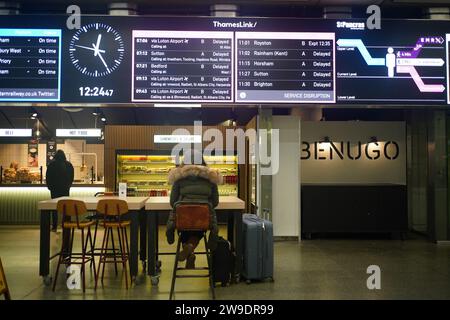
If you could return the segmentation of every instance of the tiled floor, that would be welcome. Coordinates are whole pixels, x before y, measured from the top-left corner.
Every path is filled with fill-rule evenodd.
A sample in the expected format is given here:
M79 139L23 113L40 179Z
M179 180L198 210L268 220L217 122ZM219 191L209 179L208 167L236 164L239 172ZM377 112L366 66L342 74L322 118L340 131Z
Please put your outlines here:
M253 283L248 285L244 282L224 288L216 288L217 299L450 299L450 246L433 244L422 239L415 237L407 241L385 240L311 240L300 243L289 241L275 243L275 282ZM60 276L56 292L52 292L50 287L44 286L38 274L39 240L39 229L33 226L13 227L1 226L0 231L0 256L3 262L13 299L168 299L174 256L162 256L162 272L159 286L152 286L149 277L141 276L143 282L126 291L122 276L114 276L113 267L108 267L104 285L94 292L93 275L87 274L87 290L85 294L78 290L68 290L65 284L65 276ZM207 279L178 279L176 289L176 299L210 299ZM367 277L366 268L373 264L381 267L381 290L368 290L366 284ZM175 251L174 246L167 245L161 229L160 242L163 251ZM52 234L52 250L56 251L60 243L61 234ZM204 259L198 258L197 264L205 263ZM51 272L55 270L55 262L52 262Z

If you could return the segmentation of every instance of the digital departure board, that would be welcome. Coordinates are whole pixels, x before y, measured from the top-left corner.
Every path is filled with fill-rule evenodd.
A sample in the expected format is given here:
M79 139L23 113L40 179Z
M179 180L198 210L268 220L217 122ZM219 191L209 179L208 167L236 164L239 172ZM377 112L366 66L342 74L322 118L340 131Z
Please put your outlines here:
M186 102L233 101L232 83L233 79L233 32L206 32L156 31L133 31L133 61L132 102L152 102L163 101Z
M60 101L60 96L61 49L61 30L45 29L0 29L0 101Z
M382 20L381 29L369 30L363 19L315 19L231 17L105 16L83 15L79 29L67 29L67 15L4 15L0 21L0 105L43 103L50 105L133 105L152 106L156 103L200 103L204 105L237 105L254 104L275 106L287 104L351 105L446 106L450 104L450 21L438 20Z
M236 102L292 102L303 103L334 102L335 98L334 65L334 33L280 33L258 32L236 32L237 81L236 88Z

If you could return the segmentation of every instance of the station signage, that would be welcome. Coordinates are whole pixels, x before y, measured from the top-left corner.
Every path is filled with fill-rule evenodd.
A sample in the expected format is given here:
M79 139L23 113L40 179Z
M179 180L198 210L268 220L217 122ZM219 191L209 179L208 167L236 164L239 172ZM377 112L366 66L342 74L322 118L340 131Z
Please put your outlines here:
M297 104L346 105L350 104L371 105L450 105L450 73L449 63L450 21L412 20L382 20L383 29L369 31L361 19L336 20L328 19L207 17L83 16L80 29L66 29L66 15L17 15L2 17L0 24L0 104L33 102L54 105L71 103L82 104L131 104L147 106L164 103L200 103L205 105L250 104Z
M82 138L89 137L101 137L102 134L101 129L56 129L56 137L78 137Z
M12 129L6 128L8 129L0 129L0 137L32 137L32 129Z
M154 143L170 144L179 143L202 143L202 136L200 135L154 135Z

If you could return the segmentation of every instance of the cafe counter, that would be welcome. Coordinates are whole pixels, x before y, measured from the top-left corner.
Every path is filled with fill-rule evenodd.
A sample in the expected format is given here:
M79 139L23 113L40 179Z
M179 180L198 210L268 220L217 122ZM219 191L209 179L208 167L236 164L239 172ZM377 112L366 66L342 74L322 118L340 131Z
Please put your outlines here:
M40 201L50 199L50 193L45 184L0 184L0 225L39 224L39 214L37 204ZM70 196L93 196L99 192L104 192L105 188L103 184L74 184L70 191Z

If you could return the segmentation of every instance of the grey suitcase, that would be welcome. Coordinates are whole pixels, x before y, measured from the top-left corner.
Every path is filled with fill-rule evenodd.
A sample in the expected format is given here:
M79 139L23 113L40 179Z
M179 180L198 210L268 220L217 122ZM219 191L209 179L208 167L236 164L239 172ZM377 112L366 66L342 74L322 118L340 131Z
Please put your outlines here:
M262 219L253 214L243 214L243 246L244 253L243 272L243 276L249 284L253 280L262 280L269 279L273 281L274 258L273 257L273 225L271 221Z

